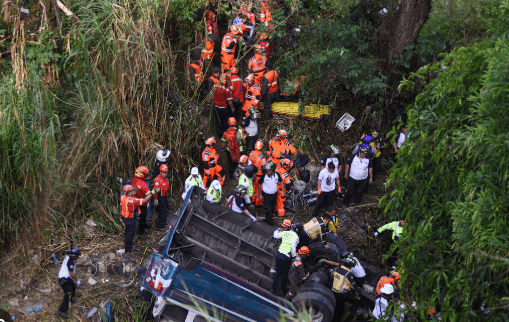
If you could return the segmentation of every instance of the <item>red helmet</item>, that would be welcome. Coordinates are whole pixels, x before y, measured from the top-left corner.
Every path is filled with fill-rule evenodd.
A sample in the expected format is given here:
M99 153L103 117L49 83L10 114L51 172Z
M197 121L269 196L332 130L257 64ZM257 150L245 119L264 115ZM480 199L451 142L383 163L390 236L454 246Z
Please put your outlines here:
M264 145L262 140L257 140L254 147L255 149L261 151Z
M208 11L207 16L208 19L211 20L215 20L216 18L216 14L212 11Z
M228 125L231 126L237 125L237 122L235 118L234 117L230 117L228 120Z
M216 139L213 137L211 137L207 139L205 143L206 146L214 146L216 143Z
M240 165L245 167L246 165L247 167L248 161L248 156L246 155L242 155L239 160L239 163Z
M129 192L133 191L134 189L135 188L131 185L128 184L124 186L123 189L123 193L126 194Z
M283 138L286 138L287 136L287 131L283 129L282 129L278 131L277 135Z
M144 166L138 166L140 167L136 168L135 175L135 177L144 178L148 175L148 169Z
M234 35L238 34L239 33L239 29L236 26L232 25L229 28L229 32L233 34Z
M262 47L258 44L257 44L253 46L255 52L260 52L262 51Z
M236 74L238 73L238 69L234 66L230 68L230 74Z
M168 172L168 166L166 164L162 164L160 167L160 171L167 172Z
M306 246L302 246L298 251L299 255L309 255L310 252L308 247Z
M249 84L255 83L254 82L254 76L251 74L250 74L245 78L245 82Z
M285 229L289 230L290 229L292 224L290 220L286 219L281 223L281 226Z

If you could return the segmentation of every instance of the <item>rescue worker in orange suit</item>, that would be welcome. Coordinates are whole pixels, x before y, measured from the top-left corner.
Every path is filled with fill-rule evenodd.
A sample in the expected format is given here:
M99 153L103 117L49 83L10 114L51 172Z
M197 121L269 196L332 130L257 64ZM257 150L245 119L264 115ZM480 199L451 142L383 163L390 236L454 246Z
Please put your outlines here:
M222 72L224 72L234 66L235 66L235 51L239 40L235 37L239 35L239 29L235 26L230 26L229 30L223 38L221 48L221 68Z
M244 101L243 88L242 80L238 75L238 70L235 66L230 69L231 78L230 76L230 90L232 93L233 100L232 101L234 109L234 116L237 117L238 113L238 112Z
M245 101L243 106L242 109L246 117L247 116L249 115L249 110L253 107L258 110L259 104L261 100L261 93L260 91L261 89L259 85L255 83L254 78L255 77L251 74L246 77L245 82L247 85Z
M395 289L397 289L397 287L400 282L400 275L397 271L392 271L389 276L385 275L381 276L377 284L375 291L375 296L377 296L381 294L381 290L385 284L390 284L394 285Z
M135 172L135 177L132 181L132 185L136 188L135 197L142 199L151 193L150 192L147 184L144 180L148 175L148 169L144 166L139 166ZM147 208L146 204L139 207L140 215L138 227L138 234L142 236L145 232L145 229L149 229L151 225L148 225L146 220L147 218Z
M237 122L233 116L228 119L228 124L229 128L224 133L222 137L222 146L223 150L226 146L227 151L227 155L229 166L229 171L230 179L234 179L235 170L242 154L245 148L246 140L246 135L243 129L242 129L237 126Z
M260 17L260 21L267 26L268 26L271 21L272 21L270 4L269 1L265 0L266 1L261 1Z
M206 147L202 153L202 166L204 170L203 184L206 189L207 183L212 181L215 175L222 186L225 179L223 168L218 164L219 155L214 147L216 143L216 139L213 137L209 137L205 143Z
M262 150L264 145L262 140L258 140L254 145L254 149L249 155L249 160L257 169L257 174L253 186L254 189L252 199L252 203L258 206L262 206L263 204L262 200L257 197L261 195L259 191L259 180L263 173L262 169L266 165L267 161L261 150Z
M262 79L262 86L261 93L263 100L264 104L265 116L265 120L269 120L272 116L271 107L273 101L279 98L278 75L277 71L273 70L273 66L272 62L268 61L265 64L267 70L264 75Z
M206 18L207 33L209 34L212 33L216 35L217 36L219 36L219 32L218 27L216 20L216 14L212 11L208 11Z
M261 53L269 60L271 56L270 55L271 51L275 49L275 47L271 41L271 37L266 32L258 33L258 34L260 49Z
M205 88L203 72L202 67L203 69L203 64L201 60L201 55L199 51L195 51L193 54L194 56L193 60L190 65L189 70L189 77L192 82L196 83L197 86L199 86L199 95L200 99L203 99L205 94Z
M209 91L211 91L213 90L215 85L218 84L219 84L220 78L220 71L219 67L213 67L212 70L212 75L209 77L208 82L208 87Z
M262 49L260 45L254 45L253 47L254 51L254 55L250 58L248 66L248 72L253 74L255 83L261 86L262 84L262 79L264 75L266 70L265 63L267 62L267 58L260 53Z
M159 188L161 191L154 195L154 206L157 207L158 219L156 229L159 231L163 231L166 224L167 214L167 196L169 189L168 167L165 163L160 166L160 174L156 178L154 182L154 188Z
M137 198L134 196L137 189L131 185L128 184L123 187L123 194L121 198L122 218L125 225L125 240L124 244L125 252L131 252L135 250L133 247L133 241L136 227L136 223L134 215L134 210L140 207L146 206L152 195L151 191L143 198Z
M226 83L226 76L222 75L220 78L218 83L214 85L213 90L213 97L214 113L216 117L216 129L218 137L222 137L224 132L228 129L228 119L232 116L233 100L232 94Z
M240 6L240 9L237 14L237 17L241 17L243 14L247 19L246 23L255 24L255 16L251 11L251 7L249 6Z
M246 144L246 154L249 154L254 148L255 144L258 139L258 124L257 120L261 117L259 112L256 108L252 107L249 110L249 115L244 118L240 125L243 128L247 135Z
M276 168L276 172L280 175L282 180L284 189L280 188L278 189L277 202L277 206L276 206L278 217L284 217L285 215L284 203L286 199L287 194L291 191L291 180L290 176L288 172L290 171L293 164L291 160L286 158L280 161L280 165Z
M214 56L214 48L215 44L218 40L218 37L213 33L209 33L206 39L203 40L204 43L201 52L201 57L203 64L203 66L202 70L205 76L206 75L210 75L212 71L213 66L211 64L212 60Z
M302 260L309 256L310 252L309 248L307 246L303 246L299 248L297 256L291 265L288 272L288 280L290 287L289 294L288 292L287 298L290 299L295 295L300 285L305 282L305 281L309 276L309 272L306 271L302 263Z
M281 128L274 139L273 137L269 143L269 146L267 154L269 155L269 160L273 160L277 164L279 164L281 160L285 157L292 155L296 153L296 149L287 139L287 131Z

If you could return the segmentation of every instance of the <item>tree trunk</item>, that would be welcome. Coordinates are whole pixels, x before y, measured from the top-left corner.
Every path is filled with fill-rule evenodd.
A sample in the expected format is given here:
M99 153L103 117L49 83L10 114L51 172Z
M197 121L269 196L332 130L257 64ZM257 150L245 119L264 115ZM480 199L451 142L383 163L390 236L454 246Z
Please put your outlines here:
M393 60L393 55L402 53L405 44L415 42L422 27L428 19L431 8L431 0L403 0L390 22L388 28L388 44L385 51L387 60L389 62Z

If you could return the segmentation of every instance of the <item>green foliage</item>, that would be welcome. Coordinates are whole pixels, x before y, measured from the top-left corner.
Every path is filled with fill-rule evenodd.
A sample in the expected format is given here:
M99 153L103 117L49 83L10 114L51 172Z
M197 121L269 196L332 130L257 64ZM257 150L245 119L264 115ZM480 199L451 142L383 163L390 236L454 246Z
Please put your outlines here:
M486 318L490 321L507 321L508 281L505 275L509 266L507 261L509 232L509 179L509 137L507 129L509 106L509 78L508 74L509 38L504 36L495 41L484 41L466 48L459 48L444 56L442 62L424 67L402 82L401 88L421 90L408 114L409 138L398 154L398 161L387 182L394 184L395 189L381 201L387 202L385 212L392 218L407 218L407 233L398 243L402 258L399 269L404 270L403 280L405 297L418 302L417 310L409 313L418 320L425 319L430 305L439 307L446 321L479 321L483 319L481 305L485 304L491 312Z

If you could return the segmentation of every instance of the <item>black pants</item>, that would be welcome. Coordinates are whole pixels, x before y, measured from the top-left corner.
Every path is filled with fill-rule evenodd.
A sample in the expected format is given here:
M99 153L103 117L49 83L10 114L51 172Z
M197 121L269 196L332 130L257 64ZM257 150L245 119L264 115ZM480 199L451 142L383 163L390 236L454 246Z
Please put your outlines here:
M281 289L284 296L287 290L287 280L288 272L290 265L291 261L289 257L279 252L278 252L275 258L275 268L276 272L273 279L272 290L276 291L278 287L278 282L280 276L281 278Z
M122 217L123 220L125 225L125 238L124 245L125 251L131 251L133 246L133 241L135 233L136 227L136 223L134 218L128 218Z
M228 119L231 115L230 107L222 108L215 107L214 109L214 113L216 116L216 129L219 141L222 137L224 133L228 128Z
M167 206L168 202L167 200L167 196L161 196L161 192L158 193L159 206L157 210L158 211L158 215L157 228L160 229L164 228L166 224L167 220L167 216L168 210Z
M234 179L235 168L236 170L238 163L239 162L234 162L231 157L230 151L227 151L227 157L229 168L229 173L230 179Z
M354 276L353 277L357 286L361 287L365 284L366 276L362 277L363 278L358 278Z
M250 156L249 155L249 153L254 150L254 148L255 144L258 139L258 136L256 135L254 136L248 136L246 140L246 155Z
M312 216L316 216L319 214L320 210L324 208L327 209L329 206L334 205L334 201L336 193L336 189L332 191L328 192L323 192L318 196L317 201L312 213Z
M272 93L267 93L264 97L263 101L264 105L264 112L265 120L269 120L272 116L271 106L274 99L280 98L279 97L279 91L276 91Z
M381 164L381 158L379 157L373 157L372 160L373 178L374 181L375 176L379 173Z
M140 213L138 227L138 232L139 234L143 234L143 233L146 228L150 228L150 227L147 223L147 206L141 206L139 207Z
M356 205L360 205L362 201L363 193L363 192L368 181L368 178L367 178L363 180L356 180L350 177L348 179L348 190L343 202L343 206L344 205L348 206L352 197L354 197L354 201Z
M268 194L262 191L262 194L264 199L263 204L266 209L266 214L265 218L267 223L272 225L274 223L272 218L277 205L277 193L273 194Z
M69 310L69 302L74 298L75 294L76 287L74 281L70 277L68 278L63 278L59 279L59 283L64 291L64 295L63 300L60 306L58 311L65 313Z
M243 114L242 116L243 112L241 108L243 106L243 102L240 102L240 99L236 100L234 100L232 101L234 109L234 113L233 117L237 118L241 120L242 120L244 115Z

